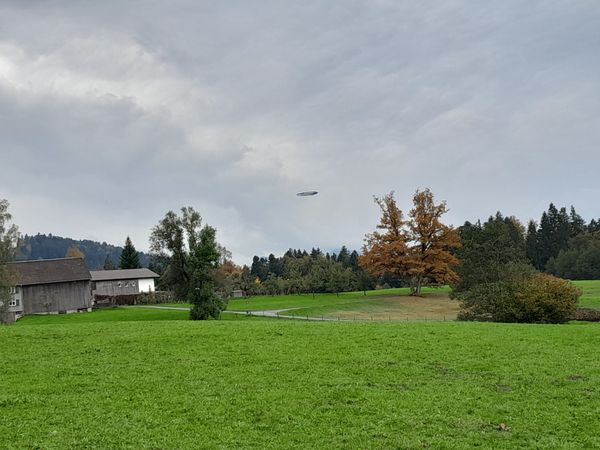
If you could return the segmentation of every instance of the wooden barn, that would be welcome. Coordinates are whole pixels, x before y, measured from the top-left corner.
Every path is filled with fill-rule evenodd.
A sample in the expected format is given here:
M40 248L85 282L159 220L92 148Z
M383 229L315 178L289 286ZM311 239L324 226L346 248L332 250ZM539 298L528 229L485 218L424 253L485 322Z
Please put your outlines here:
M147 268L140 268L138 269L100 270L94 271L90 271L92 283L92 291L94 295L107 295L111 296L120 295L129 295L155 291L155 280L159 275Z
M17 317L28 314L66 313L84 311L91 311L92 301L90 282L91 278L90 272L82 258L61 258L55 259L15 262L8 265L16 275L16 284L13 290L13 298L10 304L10 310Z

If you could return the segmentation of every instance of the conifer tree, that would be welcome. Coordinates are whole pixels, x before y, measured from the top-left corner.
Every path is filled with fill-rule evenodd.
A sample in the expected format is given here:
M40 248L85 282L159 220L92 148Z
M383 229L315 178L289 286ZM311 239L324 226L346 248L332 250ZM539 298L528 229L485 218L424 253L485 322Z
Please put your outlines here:
M119 267L122 269L133 269L140 268L139 256L129 236L127 236L123 250L120 257L120 262Z
M570 211L569 217L571 232L571 238L583 233L586 231L586 223L584 219L578 214L573 206L571 206Z
M540 262L539 247L537 225L532 219L528 224L527 232L526 237L526 253L527 257L530 262L535 268L539 270L541 266Z

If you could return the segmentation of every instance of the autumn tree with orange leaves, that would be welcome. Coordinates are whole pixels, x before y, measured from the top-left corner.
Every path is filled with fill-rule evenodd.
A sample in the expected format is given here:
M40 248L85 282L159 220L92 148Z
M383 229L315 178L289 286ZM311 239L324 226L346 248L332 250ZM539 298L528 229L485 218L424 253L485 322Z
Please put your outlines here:
M452 227L442 223L441 218L448 210L445 201L435 205L433 194L428 188L423 191L417 190L413 198L413 209L409 212L409 220L404 220L403 213L397 206L393 192L375 200L381 211L381 220L375 232L366 235L362 254L359 259L359 264L375 277L390 273L407 280L411 289L411 295L420 296L423 285L436 285L449 284L458 281L458 276L451 267L458 265L458 260L449 251L460 246L460 239L457 231Z

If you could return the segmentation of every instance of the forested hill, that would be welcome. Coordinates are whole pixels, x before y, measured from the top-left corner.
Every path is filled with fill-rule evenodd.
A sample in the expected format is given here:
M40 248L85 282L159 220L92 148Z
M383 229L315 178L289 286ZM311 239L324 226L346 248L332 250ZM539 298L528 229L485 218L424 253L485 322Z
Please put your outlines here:
M69 249L75 248L81 251L85 257L85 262L90 269L96 269L103 268L107 257L112 261L114 265L118 266L123 247L89 240L76 240L52 235L38 234L34 236L26 235L22 237L21 243L18 254L17 260L43 259L60 258L65 257ZM139 251L139 256L140 262L143 267L147 267L149 263L149 255Z

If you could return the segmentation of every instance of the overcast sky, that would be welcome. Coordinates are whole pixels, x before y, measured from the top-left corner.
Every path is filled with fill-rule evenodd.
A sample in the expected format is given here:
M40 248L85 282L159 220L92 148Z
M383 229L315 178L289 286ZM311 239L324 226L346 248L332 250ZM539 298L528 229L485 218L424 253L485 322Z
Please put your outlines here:
M3 0L0 4L0 196L9 199L13 216L23 234L48 233L120 244L130 234L138 249L147 249L150 229L168 211L188 204L198 209L239 263L248 263L254 254L282 253L288 247L335 249L343 244L359 249L364 235L378 223L378 210L371 197L395 190L399 206L408 210L414 189L428 187L452 209L446 219L456 225L501 211L525 220L538 218L551 200L561 206L573 204L585 218L600 217L600 2L596 0L401 1L397 0L341 1L63 1ZM309 188L320 191L317 197L299 198L295 193Z

